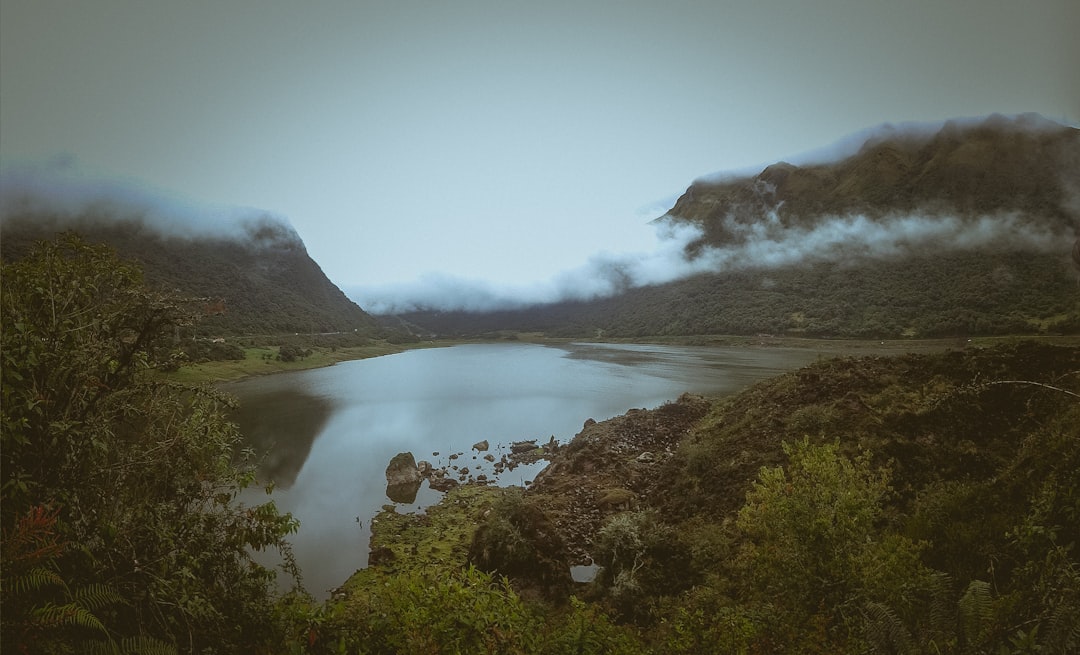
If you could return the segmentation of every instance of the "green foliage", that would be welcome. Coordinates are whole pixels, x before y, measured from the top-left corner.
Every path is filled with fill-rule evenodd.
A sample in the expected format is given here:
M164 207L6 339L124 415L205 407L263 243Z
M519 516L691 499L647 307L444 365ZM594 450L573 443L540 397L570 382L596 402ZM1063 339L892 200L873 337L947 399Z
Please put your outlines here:
M473 536L468 559L471 564L484 571L509 577L520 590L531 589L553 600L565 599L571 583L568 552L551 521L537 506L527 500L520 489L507 489L499 497Z
M303 359L313 353L310 349L303 349L297 346L290 344L280 345L277 359L283 362L292 362Z
M927 585L927 573L919 563L919 546L900 535L880 532L884 503L890 492L888 472L873 469L866 455L852 461L840 455L837 444L814 446L806 440L783 444L790 461L786 467L763 467L738 515L737 528L747 537L740 557L753 592L790 615L792 621L801 622L821 612L842 640L853 627L860 609L870 604L879 620L895 612L906 613L916 605L919 591Z
M647 618L660 597L676 594L684 589L687 581L695 578L691 554L676 530L660 521L655 512L645 511L616 513L601 529L594 540L593 559L602 566L595 582L604 589L610 602L621 617L640 621Z
M661 285L631 289L613 298L558 303L517 310L476 314L465 312L415 312L404 316L411 322L443 335L479 335L503 330L538 331L561 337L641 338L686 335L762 335L867 339L966 338L979 335L1076 334L1080 321L1075 275L1060 258L1044 254L1006 250L987 252L912 253L905 257L887 260L854 258L843 263L815 263L775 269L754 269L704 274Z
M187 360L191 362L216 361L238 361L247 358L244 349L234 342L226 342L221 340L201 339L185 339L180 346Z
M490 576L472 567L462 571L429 578L415 573L401 574L354 590L341 605L334 619L312 640L315 646L323 644L332 649L340 642L363 653L388 653L411 652L434 653L494 653L535 652L537 621L506 581L497 582Z
M107 615L114 606L127 603L113 586L101 583L92 583L72 589L61 574L59 560L69 545L59 539L58 513L38 506L18 519L14 527L4 533L4 575L0 600L0 637L4 644L21 652L61 653L73 650L77 652L100 652L115 655L130 653L165 653L175 655L175 649L166 643L147 636L140 637L136 643L126 640L117 643L100 617Z
M516 593L506 578L496 578L474 567L456 570L412 571L391 576L379 574L365 576L365 583L350 586L343 596L312 616L293 633L299 647L313 653L347 652L366 653L498 653L564 655L634 654L648 652L634 634L615 625L598 609L572 597L566 606L557 608L529 605Z
M117 260L109 250L70 238L40 245L26 258L3 267L2 322L2 389L0 462L3 474L0 526L26 548L3 548L4 572L23 570L4 591L5 637L26 627L7 623L11 604L34 608L40 618L84 630L104 628L113 640L151 638L193 650L211 646L221 652L240 651L274 638L269 620L274 573L252 562L249 549L284 548L283 538L296 524L267 504L250 508L237 503L238 493L254 479L239 450L239 434L223 415L229 401L207 388L186 388L158 381L145 374L165 359L176 327L190 321L187 302L143 288L138 269ZM59 643L69 643L67 633L56 633ZM17 601L21 589L34 595ZM53 601L57 589L67 590Z

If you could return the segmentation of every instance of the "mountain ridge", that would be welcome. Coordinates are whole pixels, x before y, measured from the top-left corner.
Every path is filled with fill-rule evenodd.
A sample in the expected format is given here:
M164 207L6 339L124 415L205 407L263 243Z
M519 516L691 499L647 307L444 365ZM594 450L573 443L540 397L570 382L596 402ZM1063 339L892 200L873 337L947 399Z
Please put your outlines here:
M0 253L6 261L24 256L35 240L51 239L63 232L73 232L90 242L108 244L123 258L139 262L148 285L190 296L205 298L212 307L200 324L200 332L217 335L346 332L372 336L379 330L375 321L327 278L321 268L308 254L302 239L290 225L277 218L256 214L230 230L186 234L161 232L143 216L107 214L91 208L76 214L35 211L7 215L1 225Z
M837 161L800 166L782 161L765 167L757 175L718 180L700 179L692 184L659 221L685 222L701 228L705 234L691 248L705 243L722 244L733 241L729 221L746 224L774 212L785 226L804 224L828 216L863 214L877 218L887 214L918 213L967 217L1012 212L1038 216L1063 231L1076 231L1076 210L1080 197L1075 181L1080 175L1080 131L1027 115L1012 118L994 114L981 121L947 121L933 135L904 133L870 135L856 153Z
M1080 190L1080 131L1033 115L947 121L935 130L928 125L863 131L867 138L847 156L801 165L777 162L750 176L698 178L655 224L690 235L683 257L698 273L669 283L629 288L614 296L485 313L419 311L400 314L402 319L437 334L473 335L502 330L544 331L563 336L632 336L781 333L821 336L900 337L1074 331L1080 326L1080 310L1068 253L1079 232Z

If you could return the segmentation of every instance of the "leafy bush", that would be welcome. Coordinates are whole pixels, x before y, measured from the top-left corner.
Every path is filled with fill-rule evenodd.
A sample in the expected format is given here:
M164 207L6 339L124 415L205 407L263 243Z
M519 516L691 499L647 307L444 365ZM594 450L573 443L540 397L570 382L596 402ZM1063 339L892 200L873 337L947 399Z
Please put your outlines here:
M56 513L43 566L49 578L31 577L28 587L3 587L4 645L18 647L37 613L75 603L98 619L108 638L123 643L143 636L182 646L189 651L244 652L277 639L272 617L274 573L252 561L250 550L281 548L290 562L284 538L297 524L269 503L249 508L237 502L238 494L254 480L253 468L243 463L238 430L224 418L228 400L207 388L183 388L145 375L168 349L176 326L190 322L187 301L145 289L137 268L117 260L110 251L69 237L54 243L41 243L29 257L3 267L0 408L0 521L5 537L3 571L20 571L19 549L8 548L8 536L26 533L25 518L42 507ZM61 645L74 646L77 634L53 633ZM83 589L97 600L84 603ZM13 610L31 607L30 615Z
M508 576L521 591L529 590L553 600L564 600L568 594L571 581L568 552L551 521L538 507L528 501L519 489L508 489L500 496L474 534L468 557L470 563L481 570Z

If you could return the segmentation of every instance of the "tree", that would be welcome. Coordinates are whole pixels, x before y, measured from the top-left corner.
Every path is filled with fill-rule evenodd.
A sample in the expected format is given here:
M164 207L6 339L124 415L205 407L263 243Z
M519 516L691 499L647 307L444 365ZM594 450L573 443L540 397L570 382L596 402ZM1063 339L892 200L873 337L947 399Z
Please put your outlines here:
M297 525L290 516L280 514L271 503L249 508L237 502L239 492L254 481L253 469L245 462L237 429L224 418L227 399L208 388L185 388L148 374L154 367L171 359L170 344L176 327L190 321L189 302L144 288L138 268L118 260L108 248L89 245L68 234L55 242L38 244L28 258L3 266L0 406L0 519L5 535L25 532L25 517L47 510L56 533L44 564L56 585L23 585L18 599L6 583L3 590L3 642L15 646L24 626L9 622L14 606L46 606L56 588L109 590L118 602L94 605L101 623L116 644L135 637L152 637L188 650L239 651L275 638L271 624L274 572L253 562L250 549L279 548L291 563L284 537ZM58 640L73 650L84 633L76 624ZM3 549L4 572L9 572L15 552Z
M781 609L791 625L824 625L842 642L861 621L860 616L871 602L907 617L932 584L932 573L919 562L920 546L905 537L882 529L883 503L890 491L888 471L872 469L866 456L851 460L841 455L837 444L813 445L807 440L783 444L790 461L787 467L764 467L747 495L747 502L738 514L737 526L747 540L740 556L748 579L764 600Z

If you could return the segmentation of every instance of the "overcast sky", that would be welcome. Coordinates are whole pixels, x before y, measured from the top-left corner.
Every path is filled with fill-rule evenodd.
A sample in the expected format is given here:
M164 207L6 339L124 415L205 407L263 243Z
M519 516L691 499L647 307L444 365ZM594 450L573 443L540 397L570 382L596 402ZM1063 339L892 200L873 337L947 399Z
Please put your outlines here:
M612 1L193 2L0 0L0 158L6 167L74 160L80 174L125 180L192 201L259 208L289 219L330 278L344 288L413 284L427 272L511 286L529 284L580 266L596 253L649 251L655 238L648 221L662 214L695 178L716 171L766 165L879 123L1032 112L1074 124L1080 119L1080 3L1075 0L837 0L652 2Z

